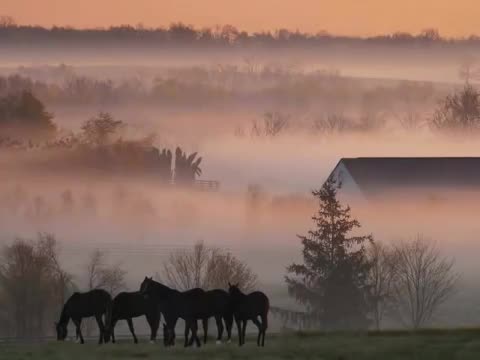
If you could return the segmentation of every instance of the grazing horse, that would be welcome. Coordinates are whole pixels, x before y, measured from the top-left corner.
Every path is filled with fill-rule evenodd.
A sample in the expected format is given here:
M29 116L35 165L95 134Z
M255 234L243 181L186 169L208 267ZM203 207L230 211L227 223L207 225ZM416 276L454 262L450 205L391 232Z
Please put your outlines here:
M201 289L197 288L181 292L155 281L151 278L145 277L140 288L141 293L148 298L151 298L158 303L165 320L164 333L164 345L169 346L174 345L175 337L175 327L179 317L185 321L185 332L184 347L191 345L194 340L199 347L201 344L197 334L197 320L205 318L205 292ZM192 331L192 339L189 343L189 332Z
M72 320L76 328L76 334L83 345L84 341L81 331L81 323L83 318L91 317L95 317L99 328L99 345L105 340L105 328L102 319L103 314L108 319L108 312L111 311L111 306L112 300L110 295L107 291L100 289L96 289L83 293L74 293L66 302L61 313L59 322L55 323L57 335L57 340L64 341L68 334L67 326L70 319Z
M158 305L151 299L147 299L138 291L136 292L121 292L113 299L112 308L109 319L107 319L106 330L106 341L108 342L111 338L113 343L115 343L114 327L119 320L126 320L135 343L139 343L135 333L132 318L139 317L145 315L147 321L151 330L150 342L155 342L160 322L161 316Z
M242 346L245 342L246 327L248 320L252 320L259 330L257 341L257 346L264 346L265 340L265 336L268 324L269 298L262 292L256 291L249 294L245 294L239 289L238 284L232 286L229 282L229 293L231 297L231 302L235 320L237 326L239 337L239 346ZM261 320L259 321L258 316Z
M233 312L231 308L230 297L226 290L216 289L205 292L206 302L206 316L202 320L204 332L204 343L207 344L208 330L208 320L210 317L214 317L217 325L217 344L222 342L224 327L223 322L225 322L225 326L227 333L227 341L230 341L231 337L231 332L233 321Z

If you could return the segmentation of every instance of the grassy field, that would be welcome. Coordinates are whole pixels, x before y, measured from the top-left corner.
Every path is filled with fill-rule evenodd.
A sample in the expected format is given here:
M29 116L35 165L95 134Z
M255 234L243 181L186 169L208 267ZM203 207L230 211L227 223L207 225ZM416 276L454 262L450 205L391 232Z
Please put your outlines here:
M144 343L136 345L128 343L99 346L95 344L55 343L28 345L0 345L0 359L16 360L27 359L73 359L176 359L266 359L304 359L347 360L378 359L386 360L413 359L417 360L444 359L475 360L480 359L480 330L430 330L417 333L400 332L364 333L359 334L345 333L332 334L308 333L300 333L288 335L272 335L268 338L265 349L256 348L254 339L250 338L245 347L239 348L236 344L208 345L199 349L195 348L184 349L180 346L166 350L159 342L155 345Z

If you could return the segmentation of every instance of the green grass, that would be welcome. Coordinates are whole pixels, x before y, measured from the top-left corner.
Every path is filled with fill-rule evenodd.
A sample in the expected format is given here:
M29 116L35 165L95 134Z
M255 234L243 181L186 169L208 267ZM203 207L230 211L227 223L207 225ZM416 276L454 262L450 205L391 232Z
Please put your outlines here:
M266 348L256 348L254 338L249 338L245 347L239 348L235 343L219 345L211 344L199 349L195 348L184 349L178 343L176 348L166 349L159 343L153 345L146 343L135 345L130 343L98 345L92 343L84 345L72 343L55 343L28 345L0 345L0 359L16 360L37 359L65 360L115 359L131 360L136 359L207 359L211 360L236 359L257 359L261 360L288 359L356 360L370 359L379 360L398 360L402 359L423 360L441 360L445 359L472 360L480 360L480 330L463 330L426 330L415 333L400 331L357 333L337 333L333 334L313 333L298 333L287 335L267 335Z

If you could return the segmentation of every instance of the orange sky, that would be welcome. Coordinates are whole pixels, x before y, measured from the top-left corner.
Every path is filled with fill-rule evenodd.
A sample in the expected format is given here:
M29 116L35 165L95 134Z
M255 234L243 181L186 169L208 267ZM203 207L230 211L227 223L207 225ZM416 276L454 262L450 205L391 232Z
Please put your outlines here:
M325 30L337 34L367 35L400 31L418 32L427 27L438 28L442 34L460 36L475 33L480 34L480 0L290 0L105 0L0 0L0 14L12 15L19 24L60 25L71 25L77 27L88 27L143 23L149 26L167 25L175 21L180 21L198 26L221 24L230 24L251 31L276 29L282 27L311 32Z

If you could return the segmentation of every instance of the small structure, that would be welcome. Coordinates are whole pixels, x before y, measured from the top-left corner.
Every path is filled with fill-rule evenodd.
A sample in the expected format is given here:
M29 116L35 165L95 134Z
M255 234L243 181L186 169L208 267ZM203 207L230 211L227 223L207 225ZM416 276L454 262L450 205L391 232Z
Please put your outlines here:
M377 157L375 158L344 158L340 160L330 175L340 181L342 185L338 195L370 200L390 195L415 192L422 194L429 198L441 196L444 191L480 191L480 157L414 157L410 158L402 157Z

